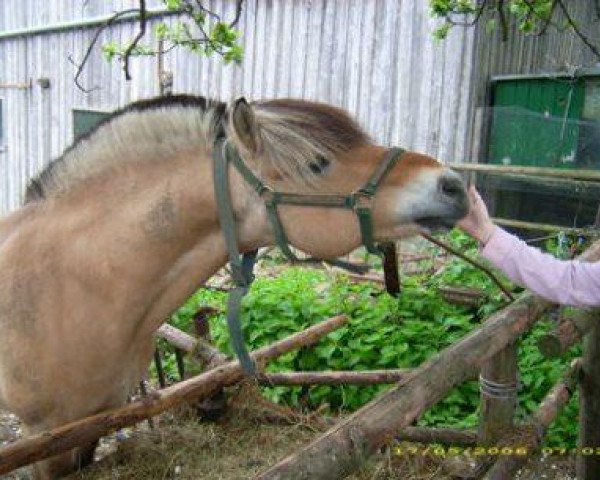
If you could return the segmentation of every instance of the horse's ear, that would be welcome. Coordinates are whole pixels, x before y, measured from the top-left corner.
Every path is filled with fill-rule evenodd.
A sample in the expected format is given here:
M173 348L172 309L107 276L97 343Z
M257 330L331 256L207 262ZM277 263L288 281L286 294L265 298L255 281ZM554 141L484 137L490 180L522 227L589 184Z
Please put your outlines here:
M234 101L230 111L230 122L235 134L246 149L253 153L257 152L259 143L258 138L258 130L253 109L243 96Z

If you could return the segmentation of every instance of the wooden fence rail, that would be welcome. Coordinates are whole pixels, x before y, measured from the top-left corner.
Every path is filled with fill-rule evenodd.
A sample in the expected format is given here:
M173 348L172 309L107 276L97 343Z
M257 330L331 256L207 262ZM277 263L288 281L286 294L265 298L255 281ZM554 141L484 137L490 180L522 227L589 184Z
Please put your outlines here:
M557 178L579 180L600 181L600 170L566 169L561 169L544 167L512 166L474 163L450 163L446 166L456 170L468 172L476 172L500 174L509 174L526 175L540 177Z
M450 389L466 380L466 372L476 366L480 366L504 349L526 331L551 307L550 303L526 292L515 302L494 314L478 329L444 350L414 370L406 380L365 406L301 450L291 455L257 477L261 480L273 480L292 479L297 480L343 478L357 468L371 455L392 438L396 432L409 425L425 411L444 397ZM600 416L596 411L599 404L600 393L597 389L598 377L590 377L583 401L588 406L587 431L586 441L597 435ZM600 359L596 358L600 349L595 349L589 359L583 358L582 370L594 371L600 363ZM600 259L600 242L596 242L582 255L581 260L595 261ZM596 403L592 401L591 392L596 392ZM581 479L588 480L592 478L591 474ZM592 357L598 362L592 367Z
M181 382L154 393L152 397L131 403L123 407L98 414L73 422L50 431L34 435L18 441L0 449L0 474L6 473L20 467L66 451L83 444L89 443L117 429L137 423L186 401L198 400L209 396L221 387L235 384L244 377L244 373L238 361L232 361L197 376ZM313 326L305 330L253 352L251 357L259 364L277 357L285 353L303 346L312 345L325 335L346 324L347 316L337 316Z
M447 431L448 435L429 429L411 430L411 423L425 411L439 401L455 386L473 377L473 371L487 364L485 373L505 383L514 380L514 343L553 305L526 292L513 303L492 315L482 326L413 370L388 372L363 372L371 375L370 382L377 378L386 382L400 380L399 385L373 401L328 431L305 448L293 454L257 477L261 479L321 479L342 478L363 463L365 459L397 435L418 439L459 437L466 444L475 440L474 432ZM197 340L169 326L163 326L157 334L183 351L189 352L211 370L166 388L145 399L111 411L92 416L47 432L26 438L0 449L0 474L92 441L116 429L134 424L183 402L205 398L224 386L235 384L244 377L239 362L232 361L205 342ZM589 325L580 332L585 335L583 356L577 370L581 372L580 389L581 407L580 446L600 445L600 431L597 427L600 421L600 327ZM315 343L318 339L346 323L346 317L338 316L254 352L253 357L260 364L293 349ZM570 389L574 375L568 375L566 380L555 388L542 404L538 423L546 427L551 418L546 412L554 412L565 400L564 391ZM578 471L581 480L600 478L599 459L579 456ZM499 425L510 426L512 410L505 405L491 403ZM594 261L600 259L600 242L596 242L582 255L581 260ZM320 374L326 380L332 373L298 372L303 382L314 383ZM484 435L480 434L479 442L498 439L494 426ZM491 361L500 357L507 358L506 364L498 370L491 367ZM341 372L344 381L351 380L353 372ZM508 466L500 464L493 468L504 472ZM489 418L484 418L482 424L495 425ZM568 342L576 341L577 335L569 335ZM284 378L283 383L301 380ZM263 376L263 381L269 382L269 376Z

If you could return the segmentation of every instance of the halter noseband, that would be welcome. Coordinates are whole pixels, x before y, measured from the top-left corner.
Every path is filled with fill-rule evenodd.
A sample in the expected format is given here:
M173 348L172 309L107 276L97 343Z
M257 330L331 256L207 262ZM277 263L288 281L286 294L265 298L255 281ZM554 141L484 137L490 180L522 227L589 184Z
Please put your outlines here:
M288 240L279 215L277 206L281 204L330 208L341 208L354 210L358 219L363 244L369 253L381 255L381 249L374 244L372 211L373 199L380 184L385 176L397 162L404 152L402 148L391 148L363 186L348 195L326 194L299 194L274 191L253 173L236 151L225 141L220 141L213 146L214 176L214 186L218 213L228 252L232 274L236 287L230 291L227 318L233 348L237 355L244 370L249 374L255 374L255 366L246 349L239 321L241 302L254 278L252 271L256 256L256 251L240 256L237 239L236 223L232 208L228 174L229 164L233 165L244 179L264 201L268 219L273 231L277 245L289 259L296 262L300 261L290 249Z

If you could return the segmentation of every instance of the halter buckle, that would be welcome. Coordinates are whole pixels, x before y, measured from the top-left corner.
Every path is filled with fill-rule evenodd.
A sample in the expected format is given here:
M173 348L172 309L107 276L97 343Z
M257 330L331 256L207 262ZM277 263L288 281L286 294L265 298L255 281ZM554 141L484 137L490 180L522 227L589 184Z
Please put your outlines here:
M265 203L272 204L274 203L275 195L275 194L274 190L270 187L264 184L258 194L260 197Z
M371 193L361 190L357 190L352 194L353 202L353 209L355 212L359 210L371 210L373 205L373 196Z

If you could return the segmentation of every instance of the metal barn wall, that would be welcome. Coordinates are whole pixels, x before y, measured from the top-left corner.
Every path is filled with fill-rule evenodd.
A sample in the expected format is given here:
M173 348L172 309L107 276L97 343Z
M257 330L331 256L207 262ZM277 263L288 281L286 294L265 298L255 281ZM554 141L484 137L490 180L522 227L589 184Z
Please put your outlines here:
M385 145L396 145L430 154L444 160L462 160L477 155L485 123L478 114L487 103L489 77L499 74L540 73L593 65L596 61L571 32L556 32L551 28L545 37L523 36L510 25L510 41L502 42L499 30L489 35L484 25L477 29L454 28L446 42L435 42L431 36L436 22L430 18L428 0L247 0L239 27L246 52L242 66L224 66L218 58L209 60L176 49L165 58L165 68L173 73L175 92L188 92L228 100L240 94L252 99L292 96L329 102L348 109L374 138ZM133 80L126 83L118 63L108 64L97 49L85 68L82 83L89 88L100 87L86 95L73 85L74 68L68 58L81 59L96 29L76 27L68 31L16 35L19 30L88 20L136 6L137 0L1 0L0 5L0 97L3 107L5 135L0 150L0 215L18 207L27 179L70 144L73 135L72 108L110 110L136 99L158 94L156 58L135 59L132 63ZM577 20L596 38L599 17L593 1L573 0L567 2ZM134 21L117 24L105 32L102 39L126 42L137 33ZM227 19L234 15L235 0L210 0L210 5ZM36 80L48 77L51 87L43 90ZM160 6L161 1L149 0L151 10Z
M174 91L193 93L228 100L240 94L253 99L291 96L328 102L348 109L374 138L386 145L398 145L433 155L444 160L460 160L468 153L470 101L474 30L456 29L445 42L434 42L431 34L436 23L430 18L427 1L397 0L247 0L239 27L246 53L242 66L223 66L219 59L207 60L177 49L165 57L165 68L174 74ZM80 107L104 110L111 110L132 100L158 94L156 59L132 60L133 81L126 83L118 64L108 64L96 50L85 69L82 82L87 88L100 87L89 94L77 90L73 83L74 68L67 58L81 59L94 33L94 28L81 28L66 32L6 37L6 32L92 18L135 6L136 1L26 0L1 0L0 5L0 96L4 101L6 136L0 154L0 214L18 208L27 180L73 141L72 109ZM104 40L126 41L135 35L136 25L131 22L116 25L104 34ZM235 2L231 0L213 0L210 5L228 19L233 17ZM44 90L36 81L41 78L50 78L50 88ZM31 81L31 87L19 89L13 84L26 84ZM149 2L151 8L159 7L159 1Z

